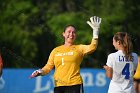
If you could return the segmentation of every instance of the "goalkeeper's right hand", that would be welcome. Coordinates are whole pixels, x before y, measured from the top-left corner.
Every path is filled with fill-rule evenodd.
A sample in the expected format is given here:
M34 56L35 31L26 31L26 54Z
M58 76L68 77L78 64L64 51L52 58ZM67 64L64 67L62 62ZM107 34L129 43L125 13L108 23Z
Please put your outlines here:
M30 78L35 78L33 77L41 76L43 74L43 70L41 69L37 69L39 70L35 70L31 75Z

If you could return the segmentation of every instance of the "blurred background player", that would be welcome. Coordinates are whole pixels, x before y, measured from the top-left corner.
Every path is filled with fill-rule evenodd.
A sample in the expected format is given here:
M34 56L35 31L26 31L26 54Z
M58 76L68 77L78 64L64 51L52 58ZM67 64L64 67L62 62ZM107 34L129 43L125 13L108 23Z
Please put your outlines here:
M91 44L87 45L74 45L74 42L76 38L76 29L74 26L70 25L65 28L63 33L62 34L64 38L64 45L59 46L54 49L53 50L50 55L47 64L41 69L37 70L33 72L31 77L42 75L46 75L47 74L55 67L54 78L55 87L54 89L54 93L83 93L83 82L82 78L80 74L80 65L82 61L84 56L93 52L96 50L98 42L98 37L99 29L101 21L101 18L95 16L90 18L90 21L87 21L87 22L91 27L93 30L93 37L91 41Z
M0 91L1 91L1 89L3 89L4 88L5 82L4 79L2 78L2 72L4 72L2 71L3 70L3 62L2 62L2 58L0 53ZM0 92L0 93L2 93Z
M0 55L0 78L2 75L2 70L3 66L1 54Z
M134 76L134 87L135 93L140 93L140 55L138 58L138 66L136 70L136 72Z
M114 35L113 40L113 44L115 48L117 51L117 52L109 54L108 57L106 65L104 67L106 71L106 76L111 79L108 91L108 93L134 93L134 86L133 79L134 73L137 67L138 59L138 57L136 53L132 52L133 45L131 39L127 33L125 32L118 32Z

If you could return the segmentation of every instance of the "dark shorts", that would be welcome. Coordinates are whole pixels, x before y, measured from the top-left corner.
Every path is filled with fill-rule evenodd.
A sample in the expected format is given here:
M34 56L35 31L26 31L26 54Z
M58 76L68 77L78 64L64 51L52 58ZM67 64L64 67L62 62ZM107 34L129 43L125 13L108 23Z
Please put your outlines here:
M83 84L77 84L79 85L66 86L55 87L54 89L54 93L84 93L83 88Z
M134 79L135 82L140 83L140 79Z

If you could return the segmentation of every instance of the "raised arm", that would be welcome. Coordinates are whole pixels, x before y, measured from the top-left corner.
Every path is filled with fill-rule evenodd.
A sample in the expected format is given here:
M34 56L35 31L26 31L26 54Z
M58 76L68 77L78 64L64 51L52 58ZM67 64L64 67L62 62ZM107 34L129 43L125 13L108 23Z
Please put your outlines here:
M99 27L100 29L101 18L100 18L96 16L92 16L94 17L90 17L90 21L87 21L87 25L88 23L89 25L93 30L93 37L91 43L88 45L84 45L80 46L80 48L84 54L89 54L95 51L97 47L98 43Z

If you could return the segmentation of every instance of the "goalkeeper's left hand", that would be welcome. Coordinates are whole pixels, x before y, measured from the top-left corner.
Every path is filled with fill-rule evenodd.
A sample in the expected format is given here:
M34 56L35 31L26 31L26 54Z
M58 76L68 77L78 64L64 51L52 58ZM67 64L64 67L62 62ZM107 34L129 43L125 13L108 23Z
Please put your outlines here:
M88 23L93 30L93 38L96 39L98 38L99 31L101 20L102 19L96 16L93 17L92 18L91 16L90 21L87 21L87 25Z

